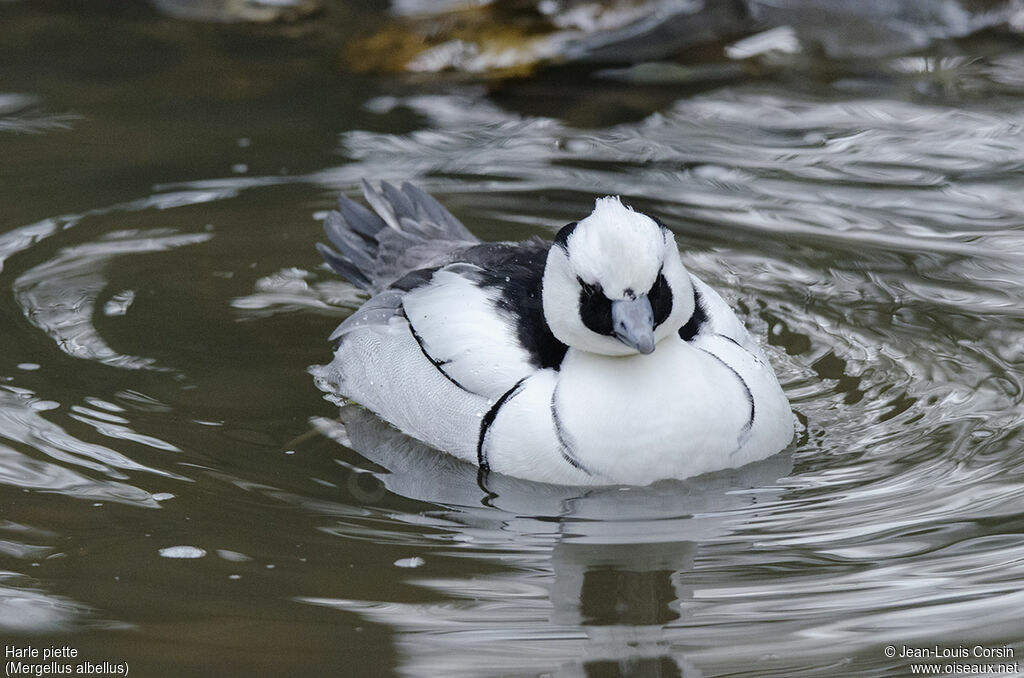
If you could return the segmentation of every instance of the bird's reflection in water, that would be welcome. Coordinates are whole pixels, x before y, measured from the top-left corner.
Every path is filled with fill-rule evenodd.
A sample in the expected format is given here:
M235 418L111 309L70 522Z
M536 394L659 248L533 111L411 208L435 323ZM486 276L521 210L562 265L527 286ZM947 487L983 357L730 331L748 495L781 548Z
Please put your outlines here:
M548 601L504 596L496 584L492 598L481 596L478 582L470 605L431 606L429 613L401 603L382 605L364 601L306 600L353 611L396 628L402 653L422 654L403 658L409 673L444 670L445 675L492 675L500 662L514 662L518 671L587 678L701 676L666 636L666 628L686 622L686 609L694 594L687 584L702 542L730 533L744 510L778 493L776 481L791 471L791 459L785 454L742 468L688 480L659 483L646 487L570 487L539 484L494 474L482 478L475 467L435 451L399 433L359 407L342 407L342 427L320 421L320 428L386 470L374 474L389 493L441 506L443 519L476 547L471 556L500 562L510 553L526 556L529 572L547 571ZM461 597L457 579L447 578L431 585ZM539 650L537 639L548 639Z
M578 674L589 678L666 677L689 675L672 654L664 637L664 626L681 618L681 601L689 600L690 594L681 584L680 573L692 570L696 546L692 541L640 544L578 544L564 541L555 547L551 561L555 577L551 595L554 612L551 620L558 625L578 625L588 636Z

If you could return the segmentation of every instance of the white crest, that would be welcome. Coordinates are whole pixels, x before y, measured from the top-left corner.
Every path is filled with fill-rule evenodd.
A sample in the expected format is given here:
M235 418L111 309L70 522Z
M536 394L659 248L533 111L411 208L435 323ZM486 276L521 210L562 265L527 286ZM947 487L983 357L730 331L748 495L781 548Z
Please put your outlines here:
M649 289L654 282L664 260L666 252L665 233L653 219L622 204L618 197L597 198L592 214L580 221L570 238L569 253L576 273L588 284L599 283L609 299L622 298L628 289L639 294Z

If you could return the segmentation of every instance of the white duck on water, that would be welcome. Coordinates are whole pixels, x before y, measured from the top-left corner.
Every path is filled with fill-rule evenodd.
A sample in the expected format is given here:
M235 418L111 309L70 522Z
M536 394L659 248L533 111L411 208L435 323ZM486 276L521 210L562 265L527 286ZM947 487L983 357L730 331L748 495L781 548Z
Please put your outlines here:
M764 354L723 299L683 267L672 233L657 221L622 204L617 197L599 198L591 215L560 230L552 243L536 238L520 243L483 243L433 198L408 183L399 189L385 183L378 191L364 183L363 190L373 212L343 196L325 221L325 232L336 250L319 244L320 252L335 270L372 296L330 336L338 344L332 363L313 370L322 389L363 405L410 436L488 470L537 481L565 484L644 484L740 466L782 451L794 434L791 408Z

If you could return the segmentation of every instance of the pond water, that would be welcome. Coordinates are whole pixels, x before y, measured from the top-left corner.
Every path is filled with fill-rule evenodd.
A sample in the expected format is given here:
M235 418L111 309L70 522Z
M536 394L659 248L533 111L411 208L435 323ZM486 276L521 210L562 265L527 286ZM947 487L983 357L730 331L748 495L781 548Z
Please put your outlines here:
M0 2L0 398L0 635L6 648L71 647L80 661L127 665L131 675L572 676L880 676L909 674L910 659L886 656L886 646L1001 652L1004 658L956 658L961 664L1019 660L1024 653L1024 222L1024 44L992 34L890 61L885 71L849 66L656 85L591 78L570 68L503 84L351 74L339 65L339 44L360 22L380 16L374 2L335 8L335 20L275 27L213 26L164 19L146 8L102 2L88 12L51 3ZM484 240L546 235L590 211L595 196L617 193L673 228L688 266L730 300L764 343L802 424L798 438L787 452L745 469L646 488L560 489L497 477L480 487L474 470L403 437L357 408L339 413L314 386L307 369L330 359L329 333L362 299L318 260L319 221L341 191L354 196L360 179L414 182L435 195Z

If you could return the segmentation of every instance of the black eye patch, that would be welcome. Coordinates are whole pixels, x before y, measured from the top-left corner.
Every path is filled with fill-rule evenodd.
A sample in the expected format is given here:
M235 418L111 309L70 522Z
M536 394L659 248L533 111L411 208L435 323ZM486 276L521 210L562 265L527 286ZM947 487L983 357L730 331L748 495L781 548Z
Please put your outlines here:
M581 290L579 301L579 308L580 316L584 326L598 334L610 336L613 334L613 325L611 309L611 301L607 298L599 284L587 284L581 278L577 277Z
M665 321L669 316L671 312L673 303L673 297L671 289L662 271L659 271L657 278L647 294L652 308L653 313L654 327L657 327Z

